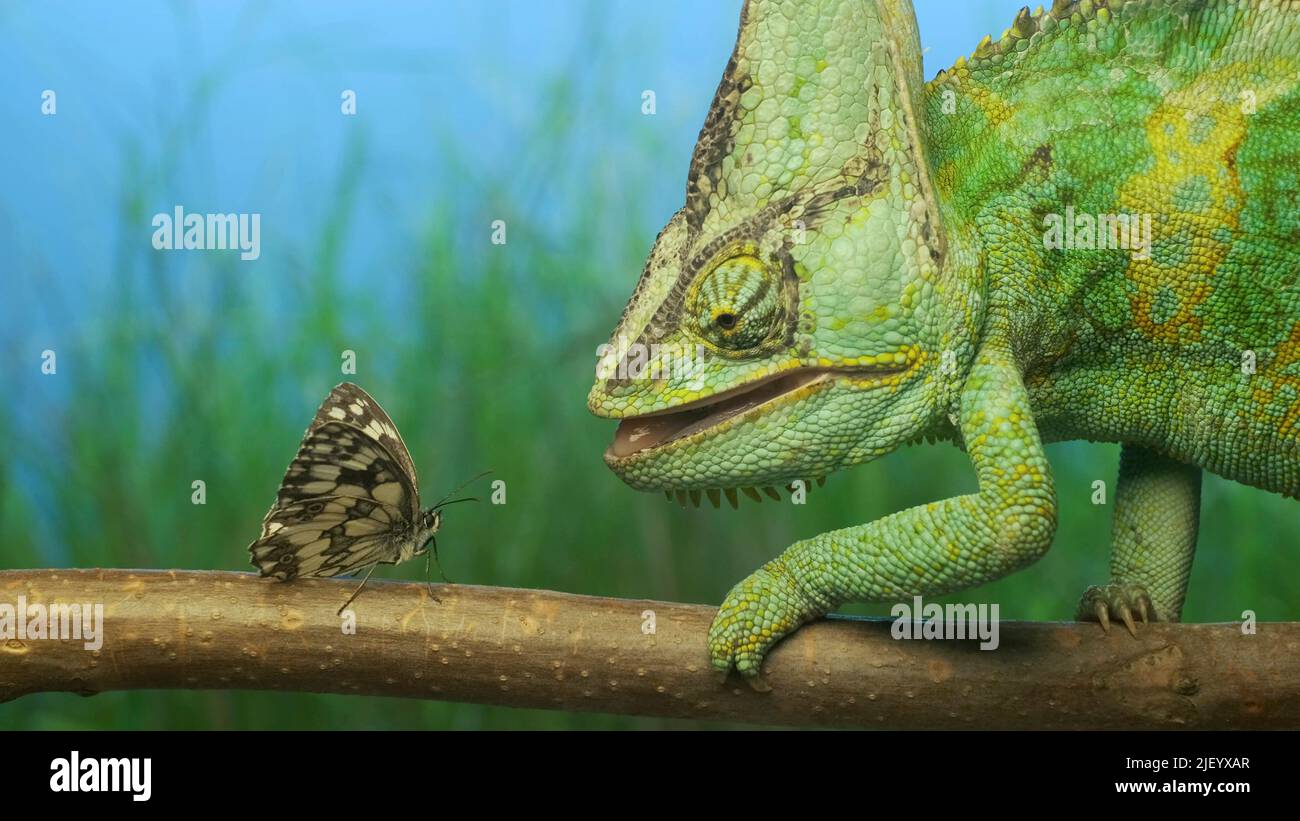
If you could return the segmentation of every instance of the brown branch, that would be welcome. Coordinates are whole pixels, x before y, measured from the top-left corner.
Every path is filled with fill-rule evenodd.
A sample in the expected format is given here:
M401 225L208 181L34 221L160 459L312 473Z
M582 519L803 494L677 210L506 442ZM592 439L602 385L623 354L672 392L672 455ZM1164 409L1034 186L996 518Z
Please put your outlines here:
M357 634L345 636L335 612L353 588L350 581L304 580L283 584L238 572L37 570L0 572L0 604L101 602L105 616L103 647L92 653L80 641L15 639L0 644L0 702L43 691L97 692L132 689L247 689L399 696L524 707L787 725L898 728L1300 728L1300 624L1263 624L1254 636L1244 636L1237 625L1147 625L1134 640L1120 626L1105 637L1096 625L1003 622L997 651L980 651L973 642L894 640L887 620L833 619L808 626L773 650L764 674L773 691L756 693L734 677L722 686L708 665L704 642L714 608L661 602L587 597L543 591L439 585L435 603L424 585L374 582L355 603ZM643 633L643 611L654 611L656 631Z

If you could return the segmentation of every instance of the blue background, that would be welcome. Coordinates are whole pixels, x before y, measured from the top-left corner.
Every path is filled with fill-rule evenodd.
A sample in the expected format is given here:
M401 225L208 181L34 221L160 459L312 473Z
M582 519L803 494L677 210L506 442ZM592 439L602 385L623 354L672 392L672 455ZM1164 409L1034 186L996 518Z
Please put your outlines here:
M0 565L8 567L166 567L248 570L247 548L314 408L338 380L341 350L358 352L358 380L387 407L411 447L428 499L488 466L512 488L507 506L450 511L440 548L447 576L462 582L717 604L729 587L794 540L974 489L970 466L956 448L912 448L837 476L803 508L768 504L732 510L683 510L620 485L599 459L613 430L584 409L596 350L614 325L658 230L683 201L689 155L734 42L740 2L489 2L451 3L234 2L0 3L0 369L8 389L0 411ZM666 722L385 699L276 694L175 692L35 696L0 706L0 727L644 727ZM1186 618L1230 621L1250 607L1264 620L1300 617L1291 586L1300 569L1295 502L1207 477L1202 536ZM1083 588L1106 579L1110 506L1091 504L1093 481L1114 482L1118 448L1067 442L1049 448L1062 505L1060 532L1049 556L1012 577L961 595L963 601L999 601L1003 618L1069 618ZM154 252L151 217L181 204L191 212L260 212L262 258L247 263L226 252ZM928 77L1012 22L1019 2L918 0ZM487 242L494 219L507 220L508 245ZM342 90L356 90L357 116L340 115ZM58 352L57 375L40 374L42 350ZM41 116L42 90L56 91L58 114ZM190 504L194 479L206 481L207 504ZM642 90L656 91L657 114L642 115ZM422 568L398 567L380 575L418 579ZM884 604L849 611L885 614Z

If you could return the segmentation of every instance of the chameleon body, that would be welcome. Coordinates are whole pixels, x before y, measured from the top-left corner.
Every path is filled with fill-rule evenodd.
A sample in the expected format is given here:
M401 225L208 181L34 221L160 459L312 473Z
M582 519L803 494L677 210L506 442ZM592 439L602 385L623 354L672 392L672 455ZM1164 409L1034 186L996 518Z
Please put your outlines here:
M756 677L765 652L785 634L849 601L887 601L952 592L1000 578L1042 557L1054 537L1058 501L1043 442L1078 439L1122 443L1112 534L1111 580L1083 595L1078 617L1097 620L1180 619L1195 547L1202 471L1296 498L1300 490L1300 62L1300 3L1220 0L1060 0L1047 12L1022 11L1005 34L925 84L914 14L907 0L749 0L738 38L691 161L686 202L658 237L638 286L602 358L588 407L599 416L623 420L605 460L631 487L697 493L790 484L886 455L907 442L945 439L965 449L978 479L978 490L798 542L732 589L720 608L708 640L714 667ZM643 368L650 345L650 362L676 352L690 367Z

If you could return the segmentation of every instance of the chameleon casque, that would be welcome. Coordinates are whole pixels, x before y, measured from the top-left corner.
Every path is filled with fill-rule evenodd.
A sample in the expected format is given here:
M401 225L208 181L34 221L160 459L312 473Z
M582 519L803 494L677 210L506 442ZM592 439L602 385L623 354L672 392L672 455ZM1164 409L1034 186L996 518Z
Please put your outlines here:
M1123 443L1114 502L1110 582L1085 592L1077 617L1101 621L1179 620L1196 544L1202 471L1297 498L1300 489L1300 3L1232 0L1058 0L1048 12L1023 10L1005 34L925 84L914 12L907 0L748 0L737 41L691 159L685 205L662 230L604 357L588 405L597 416L622 420L605 462L634 489L720 494L816 478L922 440L954 442L970 456L979 490L797 542L730 591L710 630L709 651L717 671L736 669L755 683L765 652L785 634L849 601L887 601L952 592L1003 577L1045 555L1057 524L1057 496L1042 443L1074 439ZM693 369L622 370L636 344L698 353ZM1126 219L1149 230L1146 243L1123 244Z

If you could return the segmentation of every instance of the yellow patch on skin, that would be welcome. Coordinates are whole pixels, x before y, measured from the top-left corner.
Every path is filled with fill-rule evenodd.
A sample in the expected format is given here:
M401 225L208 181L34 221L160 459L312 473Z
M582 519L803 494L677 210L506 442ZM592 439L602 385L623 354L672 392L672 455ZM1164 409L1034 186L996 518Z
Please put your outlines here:
M1181 261L1171 264L1161 263L1153 252L1147 259L1131 259L1125 276L1135 287L1129 299L1136 328L1151 339L1181 344L1200 340L1204 320L1197 309L1212 294L1215 271L1231 250L1231 242L1215 238L1237 231L1244 199L1235 165L1235 154L1244 139L1249 118L1238 98L1225 98L1223 89L1250 88L1256 92L1256 107L1261 107L1291 87L1292 81L1254 65L1234 64L1205 74L1186 87L1170 94L1148 119L1146 129L1154 167L1127 180L1119 189L1116 208L1119 213L1152 217L1151 238L1153 249L1163 241L1179 246ZM1203 182L1209 203L1198 212L1190 212L1174 201L1181 186ZM1168 316L1156 317L1157 301L1172 299L1178 304ZM1272 84L1260 81L1262 74L1277 77ZM1198 123L1207 117L1213 126L1207 130Z
M1276 355L1268 368L1260 373L1260 378L1255 381L1257 385L1266 382L1272 386L1268 390L1257 386L1252 397L1260 408L1266 408L1274 403L1285 386L1293 397L1279 425L1279 433L1285 438L1295 438L1300 430L1300 377L1296 376L1294 366L1300 362L1300 322L1293 324L1288 339L1278 345Z
M962 68L956 71L951 71L948 79L941 83L931 82L926 91L931 94L935 88L949 88L961 98L974 104L984 115L987 122L986 129L996 129L1009 120L1015 112L1015 108L999 95L980 84L969 82L969 69ZM935 185L942 193L951 194L964 178L963 172L956 161L950 161L942 164L937 170L935 176Z

